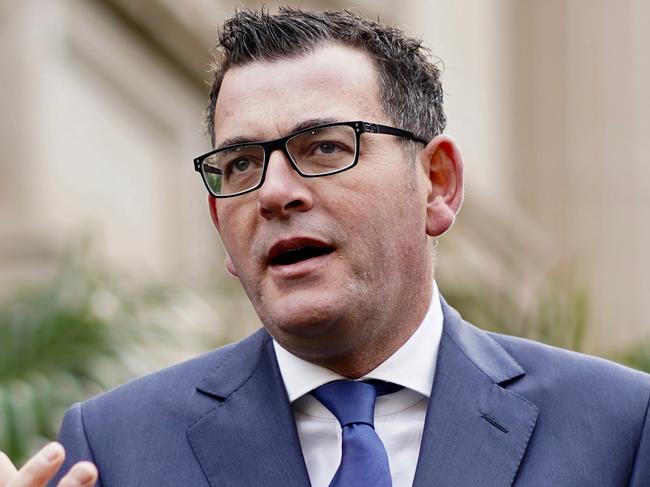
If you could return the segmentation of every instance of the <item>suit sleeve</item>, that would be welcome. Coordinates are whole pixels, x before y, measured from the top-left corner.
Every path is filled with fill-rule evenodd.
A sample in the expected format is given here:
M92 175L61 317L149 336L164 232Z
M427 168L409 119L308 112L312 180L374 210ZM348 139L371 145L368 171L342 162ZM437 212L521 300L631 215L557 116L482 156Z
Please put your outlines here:
M80 461L89 461L96 464L89 444L86 435L82 414L81 404L77 403L70 408L65 414L59 434L58 441L64 446L66 454L64 464L56 475L49 483L47 487L55 487L60 480L70 469L74 464ZM102 487L101 480L98 480L94 487Z
M650 486L650 402L650 398L646 408L646 412L635 457L634 463L630 479L630 487L639 487Z

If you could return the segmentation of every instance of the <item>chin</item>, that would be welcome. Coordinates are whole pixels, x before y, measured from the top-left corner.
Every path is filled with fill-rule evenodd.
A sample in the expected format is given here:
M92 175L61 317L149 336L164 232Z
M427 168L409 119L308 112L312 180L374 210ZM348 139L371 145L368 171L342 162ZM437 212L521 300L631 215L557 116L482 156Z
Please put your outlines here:
M299 287L280 289L275 288L266 293L259 302L260 306L256 306L259 316L267 318L270 323L274 323L280 328L289 330L293 329L300 330L320 327L324 324L338 320L348 307L346 296L340 285L335 284L322 282L306 283Z
M340 313L333 313L331 308L306 307L302 309L297 309L293 312L288 312L284 310L280 313L276 314L268 321L269 327L276 331L276 333L288 336L313 337L320 337L332 333L332 330L340 320Z
M331 301L318 303L313 301L309 302L303 301L284 304L280 301L275 303L274 309L268 309L265 316L260 314L264 326L274 339L286 349L299 356L312 355L322 348L327 349L333 343L341 340L345 335L342 329L345 325L345 313L342 307L334 307Z
M322 364L340 355L349 344L345 334L339 329L340 323L332 322L323 322L317 323L311 322L276 323L272 330L267 326L267 330L282 347L293 354L305 360Z

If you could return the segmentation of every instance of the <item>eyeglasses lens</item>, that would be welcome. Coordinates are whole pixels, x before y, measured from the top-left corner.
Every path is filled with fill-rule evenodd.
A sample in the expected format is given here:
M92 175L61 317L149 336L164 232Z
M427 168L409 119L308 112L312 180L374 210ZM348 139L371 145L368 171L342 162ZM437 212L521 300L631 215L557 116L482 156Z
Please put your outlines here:
M297 166L305 175L322 175L338 171L353 164L356 151L356 134L352 127L340 125L315 129L298 135L290 139L287 143L287 148Z
M251 145L229 149L225 149L210 156L203 161L203 170L206 182L214 194L223 195L238 193L254 187L258 184L262 176L264 164L264 151L261 146Z

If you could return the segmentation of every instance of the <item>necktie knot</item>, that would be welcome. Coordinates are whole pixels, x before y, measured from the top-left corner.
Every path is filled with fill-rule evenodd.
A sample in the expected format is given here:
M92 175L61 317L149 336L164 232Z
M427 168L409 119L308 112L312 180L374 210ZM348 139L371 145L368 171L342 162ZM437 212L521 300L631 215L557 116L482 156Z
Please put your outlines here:
M374 413L376 398L381 395L395 392L402 387L381 381L371 380L366 382L345 380L339 380L321 386L312 391L312 395L324 405L338 420L342 429L342 453L340 465L329 487L343 487L363 485L371 485L375 487L391 487L391 476L387 454L380 438L374 430Z
M328 383L315 389L312 393L337 419L342 427L353 424L366 424L374 428L374 412L376 399L377 395L375 387L369 383L357 381L341 380Z

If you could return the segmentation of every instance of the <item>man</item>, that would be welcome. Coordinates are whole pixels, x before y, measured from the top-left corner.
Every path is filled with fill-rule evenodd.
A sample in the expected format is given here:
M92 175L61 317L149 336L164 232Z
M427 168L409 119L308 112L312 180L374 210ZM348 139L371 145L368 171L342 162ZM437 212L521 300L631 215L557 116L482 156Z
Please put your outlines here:
M463 166L455 141L442 133L445 123L439 74L416 42L397 30L345 13L311 13L285 9L276 15L243 11L225 23L220 39L223 58L216 72L207 119L215 150L194 160L209 191L209 210L228 254L225 266L241 281L265 328L245 340L131 383L72 408L65 417L60 438L67 451L66 463L51 485L81 460L59 486L93 485L98 467L101 486L330 485L549 486L650 486L650 377L620 366L516 338L485 333L462 321L440 296L433 280L434 259L433 240L450 228L463 198ZM54 443L49 466L38 456L28 468L47 478L62 462L62 449ZM15 476L6 485L43 485L45 480L31 482L29 472ZM87 484L69 480L78 472L89 474ZM352 411L361 403L369 405L359 420Z

